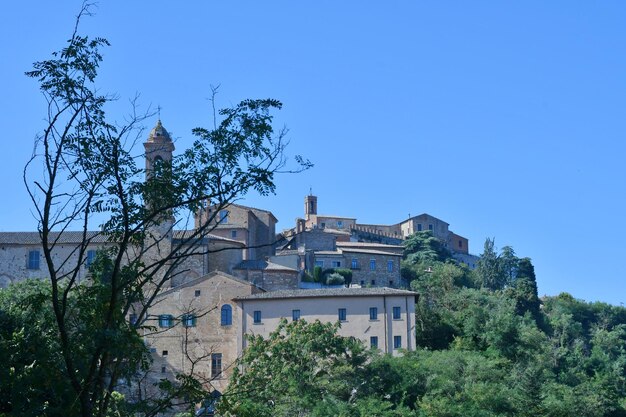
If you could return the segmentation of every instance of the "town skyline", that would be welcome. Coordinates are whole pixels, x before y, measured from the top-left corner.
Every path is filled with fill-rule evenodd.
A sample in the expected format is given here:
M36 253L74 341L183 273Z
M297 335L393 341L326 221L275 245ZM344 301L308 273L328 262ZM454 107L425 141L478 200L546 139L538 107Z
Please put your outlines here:
M496 5L485 1L462 6L399 4L321 3L315 7L288 3L227 5L193 3L183 6L165 3L99 4L95 15L83 20L80 32L109 39L100 71L102 90L121 97L110 116L119 119L129 110L128 99L139 93L142 109L161 107L161 119L182 150L192 142L191 128L211 125L210 85L221 85L217 105L224 107L246 98L276 98L285 103L276 124L290 128L289 155L302 154L316 164L308 172L276 178L277 195L269 198L251 196L240 203L272 211L279 220L277 231L294 226L295 217L303 217L303 200L310 190L319 197L319 214L356 217L362 223L393 224L424 212L450 223L450 228L470 240L470 253L480 254L485 239L495 237L497 247L512 246L520 257L531 257L536 268L540 295L556 295L563 290L588 301L603 301L618 305L624 301L626 266L621 260L626 223L623 213L626 182L620 164L626 145L622 115L626 107L625 59L620 48L626 40L626 6L614 1L598 5L558 2L548 5L537 1L518 5ZM46 59L69 38L81 1L59 4L11 3L0 46L8 60L0 70L6 88L0 104L6 148L1 161L4 199L0 231L31 231L36 228L21 178L22 169L32 151L35 134L42 129L45 107L35 82L22 75L35 61ZM145 122L144 137L156 122L157 115Z

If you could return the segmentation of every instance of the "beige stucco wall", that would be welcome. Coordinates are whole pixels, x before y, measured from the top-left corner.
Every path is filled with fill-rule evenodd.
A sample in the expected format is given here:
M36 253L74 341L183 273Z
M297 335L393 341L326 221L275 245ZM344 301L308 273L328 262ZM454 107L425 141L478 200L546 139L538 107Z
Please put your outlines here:
M377 336L379 349L383 352L397 355L401 352L393 347L393 336L401 336L401 349L415 350L415 304L413 296L384 296L329 297L241 300L236 303L244 322L240 330L242 338L244 334L260 335L266 338L277 327L282 317L292 320L292 312L295 308L300 310L301 318L309 322L317 320L324 322L338 322L338 308L345 308L347 314L346 321L342 322L339 334L343 336L359 338L366 346L370 346L370 337ZM401 318L394 321L392 314L394 305L401 308ZM370 320L370 307L376 307L378 311L378 320ZM262 319L260 324L254 324L254 311L261 311Z

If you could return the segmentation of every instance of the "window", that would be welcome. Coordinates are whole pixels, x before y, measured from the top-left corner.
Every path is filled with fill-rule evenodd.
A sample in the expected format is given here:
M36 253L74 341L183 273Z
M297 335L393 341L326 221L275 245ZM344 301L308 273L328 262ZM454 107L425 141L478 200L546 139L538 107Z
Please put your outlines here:
M321 222L320 224L320 228L324 229L325 227L325 222Z
M214 378L219 376L222 372L222 354L220 353L215 353L211 354L211 377Z
M423 224L419 223L417 225L417 231L421 231L423 230L422 225Z
M228 222L228 216L229 214L228 210L221 210L219 215L220 219L219 222L222 224L227 224Z
M237 232L236 230L232 230L231 233L231 238L237 238Z
M232 307L228 304L224 304L221 308L221 326L227 326L232 325Z
M168 356L168 352L167 350L163 350L162 352L162 356Z
M377 349L378 347L378 337L376 336L371 336L370 339L370 347L374 349Z
M262 318L261 311L255 311L254 310L253 315L254 324L260 324Z
M198 297L201 295L201 291L202 290L196 289L194 293L195 298L196 297Z
M394 306L393 309L393 319L397 320L401 319L401 307L397 306Z
M97 252L96 250L89 250L87 251L86 262L86 266L89 267L93 264L96 258Z
M347 310L344 308L339 308L338 311L338 320L341 321L346 321L347 315Z
M132 313L129 316L129 322L131 325L135 325L137 323L137 319L138 319L136 314Z
M371 281L371 286L375 286L376 285L376 281L377 280L373 279Z
M389 280L389 287L393 287L394 281L393 280Z
M159 315L159 327L164 328L168 328L173 326L173 316L169 314L162 314L164 315Z
M337 228L341 229L342 227L343 229L343 221L339 220L338 222L337 220Z
M341 266L341 261L332 261L332 263L331 263L333 268L340 268Z
M458 247L461 248L463 247L462 242L460 239L458 242Z
M196 316L192 314L186 314L182 316L182 323L184 327L195 327L196 325Z
M358 260L355 258L354 257L351 261L351 268L354 269L358 269Z
M394 336L393 343L394 349L398 349L402 347L402 341L401 336Z
M292 320L295 321L299 320L301 315L301 311L299 309L296 309L292 310Z
M429 231L433 231L433 224L429 224L428 227Z
M360 286L363 287L365 286L365 280L360 280Z
M324 266L324 261L322 260L316 260L315 262L315 266L318 267L319 267L323 268Z
M40 267L40 252L37 250L31 250L33 251L29 251L28 258L28 269L39 269Z
M390 259L387 263L387 271L389 272L393 272L393 261L391 260Z
M377 320L377 307L371 307L369 310L370 316L370 320Z
M167 367L163 366L161 368L161 373L166 373L166 368Z
M372 271L376 270L376 261L375 259L371 259L370 262L370 270Z

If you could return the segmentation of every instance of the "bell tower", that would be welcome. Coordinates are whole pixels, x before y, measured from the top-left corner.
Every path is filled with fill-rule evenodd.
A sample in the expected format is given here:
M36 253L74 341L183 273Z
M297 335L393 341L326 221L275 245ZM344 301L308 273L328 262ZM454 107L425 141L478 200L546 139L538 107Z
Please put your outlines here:
M146 175L149 176L151 174L153 165L155 161L159 160L171 162L173 152L175 148L170 136L166 129L162 125L160 118L155 127L150 132L148 139L144 144L146 164Z
M144 251L146 265L157 265L165 258L171 254L171 250L173 230L175 220L170 212L164 212L146 227L145 253ZM162 125L160 118L156 125L150 132L146 142L144 142L145 156L145 172L146 180L150 179L154 174L154 165L157 161L168 162L172 162L173 152L175 148L170 135ZM165 269L157 273L157 281L164 278ZM148 210L150 202L146 202Z
M310 194L305 197L305 220L309 220L311 215L317 215L317 196L315 196L311 194Z

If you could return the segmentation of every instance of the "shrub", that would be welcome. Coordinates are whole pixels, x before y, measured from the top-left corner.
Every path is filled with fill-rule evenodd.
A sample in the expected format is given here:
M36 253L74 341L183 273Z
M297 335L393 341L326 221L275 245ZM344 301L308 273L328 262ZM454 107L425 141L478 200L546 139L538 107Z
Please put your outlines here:
M324 281L323 280L322 268L318 266L315 266L313 272L313 281L316 282L320 283Z
M334 272L340 275L344 278L344 283L348 286L351 284L352 280L352 270L345 268L336 268Z
M346 282L345 281L344 277L340 274L336 272L333 272L327 276L326 283L328 285L342 285Z

